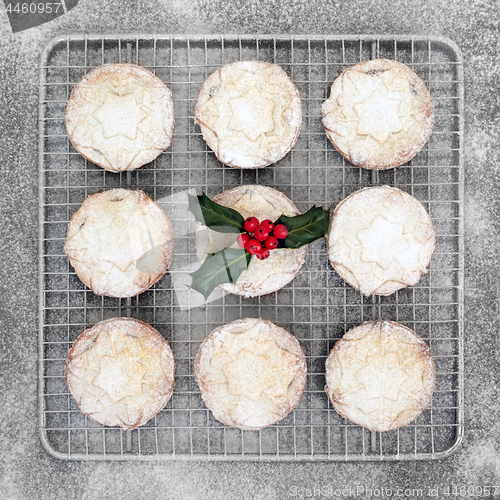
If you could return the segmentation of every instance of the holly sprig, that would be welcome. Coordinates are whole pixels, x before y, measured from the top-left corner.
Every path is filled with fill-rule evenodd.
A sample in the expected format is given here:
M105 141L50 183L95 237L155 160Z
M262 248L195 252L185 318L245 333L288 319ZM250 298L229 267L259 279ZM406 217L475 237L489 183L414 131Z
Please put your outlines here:
M330 222L330 211L322 207L314 206L303 214L289 217L282 214L274 224L284 224L288 230L287 238L279 242L278 248L283 248L296 249L301 247L325 236L328 230Z
M189 274L193 278L191 287L202 294L206 300L217 285L224 283L235 283L243 271L247 269L251 259L251 255L245 249L239 249L227 248L209 255L198 270Z
M235 284L242 272L248 269L252 255L244 248L227 248L209 255L198 270L189 274L192 278L191 288L201 293L207 299L217 285L224 283L230 283ZM330 222L330 212L329 208L315 206L303 214L290 217L282 214L275 223L275 226L282 224L286 226L288 233L285 238L279 240L278 248L297 249L316 240L326 236ZM240 213L233 209L220 205L209 198L204 193L200 195L188 195L189 209L197 221L214 231L222 233L246 233L245 221Z
M244 218L240 213L233 209L220 205L212 200L204 194L197 196L188 194L188 208L195 217L197 221L202 223L213 230L222 233L240 233L245 231L244 226Z

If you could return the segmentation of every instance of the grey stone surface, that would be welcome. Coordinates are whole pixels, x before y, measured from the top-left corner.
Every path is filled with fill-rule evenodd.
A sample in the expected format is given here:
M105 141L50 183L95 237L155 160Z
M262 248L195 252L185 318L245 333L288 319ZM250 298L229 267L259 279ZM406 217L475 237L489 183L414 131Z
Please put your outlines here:
M278 499L320 494L312 489L329 486L405 489L422 488L426 499L428 487L500 485L499 374L498 364L500 303L498 296L500 207L498 177L500 170L499 124L500 120L499 2L494 0L425 0L384 2L380 0L323 1L319 0L161 0L106 1L81 0L77 7L53 22L15 34L11 33L4 7L0 5L0 251L0 497L9 500L39 499L156 498L211 498ZM67 462L54 459L45 452L39 441L37 419L37 296L38 175L37 136L38 67L40 49L55 35L82 33L308 33L325 34L362 33L437 34L452 38L463 51L465 75L465 389L465 439L458 451L449 458L435 462L371 463L327 463Z

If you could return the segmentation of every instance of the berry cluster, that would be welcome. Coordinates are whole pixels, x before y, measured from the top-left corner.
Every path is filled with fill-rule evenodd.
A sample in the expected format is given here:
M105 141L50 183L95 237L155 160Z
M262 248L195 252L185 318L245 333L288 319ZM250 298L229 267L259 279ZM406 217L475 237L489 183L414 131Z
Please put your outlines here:
M244 223L244 227L247 232L239 235L237 242L240 247L245 249L252 255L256 255L260 260L264 260L268 258L270 254L270 250L277 248L279 239L285 239L288 234L288 230L284 224L279 224L275 226L271 220L267 219L261 222L255 217L248 217Z

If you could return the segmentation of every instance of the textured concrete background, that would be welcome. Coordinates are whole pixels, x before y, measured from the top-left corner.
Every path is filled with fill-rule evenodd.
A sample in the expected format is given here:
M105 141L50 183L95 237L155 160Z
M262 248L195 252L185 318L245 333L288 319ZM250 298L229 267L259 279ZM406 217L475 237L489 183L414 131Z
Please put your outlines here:
M0 5L0 248L0 497L4 499L185 498L241 498L274 499L290 498L298 488L361 486L376 488L426 488L431 487L500 485L500 460L499 395L498 330L500 314L497 277L500 271L498 258L500 199L497 180L500 169L498 136L500 116L499 0L434 0L394 1L366 0L336 1L306 0L137 0L126 2L119 0L83 0L68 14L43 26L12 34L3 5ZM37 194L38 185L37 138L38 62L40 49L56 34L89 33L276 33L333 34L360 33L439 34L453 39L463 51L465 75L465 241L466 285L465 293L466 427L464 442L458 451L447 459L431 463L200 463L174 462L132 463L64 462L49 457L40 444L37 425Z

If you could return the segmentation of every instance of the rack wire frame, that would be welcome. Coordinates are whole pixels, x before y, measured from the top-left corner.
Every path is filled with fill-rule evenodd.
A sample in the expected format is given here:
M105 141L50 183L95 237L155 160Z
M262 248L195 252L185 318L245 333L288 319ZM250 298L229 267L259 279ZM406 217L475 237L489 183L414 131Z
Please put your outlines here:
M39 142L39 425L42 444L51 455L62 459L125 460L157 460L162 459L347 461L352 460L423 460L445 457L458 448L463 436L463 172L462 161L463 125L463 72L461 52L453 41L441 37L368 35L337 36L109 35L77 35L53 39L42 53L40 67ZM266 184L286 193L302 211L317 203L336 204L351 193L366 186L388 184L407 191L422 202L432 217L438 239L428 274L414 287L401 290L388 297L364 297L341 280L328 262L325 241L311 243L304 266L291 284L276 293L250 300L228 295L203 307L179 308L175 296L171 271L150 290L129 300L96 296L80 283L62 251L68 222L87 195L115 187L140 188L163 205L170 217L190 226L191 232L176 239L176 257L183 264L196 262L192 247L194 222L176 209L173 195L193 188L211 195L241 184ZM308 368L307 387L297 408L281 422L260 431L244 431L223 426L205 407L193 377L193 359L202 340L217 325L242 317L260 317L274 321L297 336L306 354ZM374 434L338 416L324 392L324 362L336 340L356 324L379 317L397 321L417 332L431 348L436 363L437 381L431 407L405 428ZM382 57L399 60L410 66L424 80L434 98L436 119L433 134L423 150L407 164L388 171L372 172L352 166L331 146L321 126L321 103L328 97L331 83L346 68L364 60ZM85 329L105 318L130 315L152 324L171 344L176 361L176 384L173 396L164 409L143 427L129 432L104 427L81 414L66 387L64 373L65 358L74 340ZM172 89L176 122L172 146L152 163L129 173L109 173L81 157L67 138L64 120L65 105L73 87L91 68L111 62L132 62L150 69ZM303 108L303 124L297 144L283 160L268 168L246 171L223 167L205 144L192 116L199 89L208 75L226 63L245 59L263 60L281 65L299 89Z

